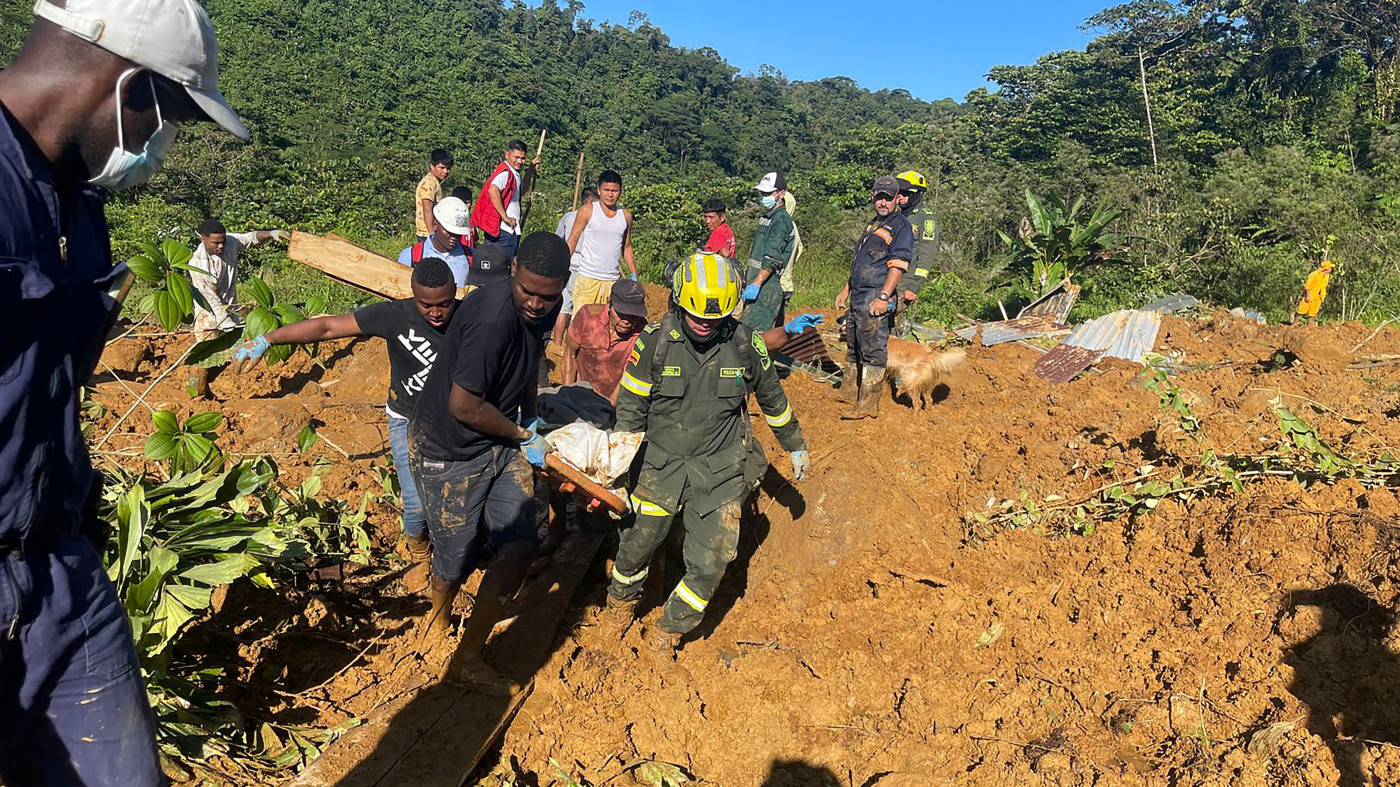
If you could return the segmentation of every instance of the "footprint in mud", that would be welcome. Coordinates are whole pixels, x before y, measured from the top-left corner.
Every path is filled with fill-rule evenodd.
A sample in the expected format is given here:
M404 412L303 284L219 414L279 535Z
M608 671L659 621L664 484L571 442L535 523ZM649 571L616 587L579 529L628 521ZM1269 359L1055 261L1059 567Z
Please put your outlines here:
M1307 729L1325 740L1340 774L1339 787L1359 787L1372 781L1363 773L1362 756L1366 744L1400 744L1400 658L1387 646L1400 616L1395 610L1380 604L1354 585L1334 584L1318 590L1295 590L1288 595L1280 632L1292 629L1311 634L1302 641L1285 649L1283 661L1294 669L1294 679L1287 689L1309 708Z

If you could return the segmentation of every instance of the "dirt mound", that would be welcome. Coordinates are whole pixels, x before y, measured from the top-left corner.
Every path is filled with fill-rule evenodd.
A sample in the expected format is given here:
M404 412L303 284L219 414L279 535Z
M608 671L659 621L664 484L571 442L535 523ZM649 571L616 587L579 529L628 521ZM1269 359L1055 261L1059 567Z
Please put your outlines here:
M1400 569L1394 562L1397 494L1349 482L1305 488L1282 479L1252 485L1242 494L1185 505L1166 500L1150 515L1066 540L1013 530L969 546L963 517L1006 499L1081 496L1150 464L1179 467L1194 454L1132 364L1112 362L1061 386L1031 374L1038 350L1013 344L973 349L926 412L886 401L878 421L841 422L833 390L800 375L785 383L812 447L813 478L787 485L788 460L759 426L775 468L748 514L741 549L701 629L672 660L646 644L658 591L642 621L621 633L600 616L607 565L597 564L568 614L560 641L494 759L477 773L536 773L541 784L558 777L551 762L596 785L637 759L672 763L710 784L1120 783L1301 784L1400 780L1400 655L1395 646ZM1212 446L1238 454L1267 450L1279 441L1273 401L1307 417L1321 439L1349 455L1374 456L1400 443L1400 369L1386 365L1354 373L1343 368L1371 330L1359 325L1281 328L1216 316L1203 321L1166 318L1157 348L1181 371L1175 377ZM240 625L236 698L263 717L326 725L367 713L396 691L418 600L398 589L387 553L383 563L291 590L268 611L227 603L207 628L215 645ZM217 406L229 416L225 450L292 451L304 417L327 438L327 491L350 500L379 482L371 464L383 465L383 346L364 342L324 345L325 369L300 353L282 368L214 379L215 405L192 405L173 374L150 397L186 413ZM170 345L153 341L150 369L131 383L102 378L95 395L110 411L93 432L99 438L172 354ZM378 506L372 520L386 554L398 530L397 512ZM1383 331L1364 346L1367 358L1400 353L1400 331ZM107 449L137 446L144 428L120 428ZM309 468L309 457L288 456L289 468ZM1302 363L1277 363L1282 348Z

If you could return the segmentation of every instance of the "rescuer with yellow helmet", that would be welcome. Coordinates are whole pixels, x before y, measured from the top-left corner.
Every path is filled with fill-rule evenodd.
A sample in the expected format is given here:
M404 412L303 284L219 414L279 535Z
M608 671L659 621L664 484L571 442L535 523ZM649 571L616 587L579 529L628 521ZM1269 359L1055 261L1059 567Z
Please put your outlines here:
M932 271L939 244L939 225L935 216L923 203L928 181L920 172L909 170L896 175L899 187L899 209L909 222L913 231L914 243L909 269L900 282L901 315L906 315L913 305ZM909 319L903 319L896 332L899 336L908 335Z
M759 476L749 460L747 400L751 392L781 446L791 452L794 480L803 480L810 466L806 443L760 334L731 317L740 300L741 275L733 263L719 254L699 252L682 262L673 275L674 307L660 322L647 327L637 341L622 378L617 407L617 431L646 432L638 463L640 469L629 497L636 516L630 527L623 528L608 591L608 607L632 613L641 595L652 557L665 538L677 513L683 515L685 576L666 601L656 642L671 647L699 624L729 562L737 556L741 505Z

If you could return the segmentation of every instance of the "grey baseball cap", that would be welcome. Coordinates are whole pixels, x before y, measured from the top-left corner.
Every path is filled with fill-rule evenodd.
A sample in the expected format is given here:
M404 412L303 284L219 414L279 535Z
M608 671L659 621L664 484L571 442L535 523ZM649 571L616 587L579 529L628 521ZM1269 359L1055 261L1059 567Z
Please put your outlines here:
M892 176L886 175L875 178L871 191L872 195L878 195L883 194L889 196L895 196L899 194L900 189L898 180Z
M202 6L192 0L67 0L62 6L50 0L36 0L34 14L81 38L183 86L199 107L215 122L242 140L248 140L249 132L218 89L217 43L211 21Z

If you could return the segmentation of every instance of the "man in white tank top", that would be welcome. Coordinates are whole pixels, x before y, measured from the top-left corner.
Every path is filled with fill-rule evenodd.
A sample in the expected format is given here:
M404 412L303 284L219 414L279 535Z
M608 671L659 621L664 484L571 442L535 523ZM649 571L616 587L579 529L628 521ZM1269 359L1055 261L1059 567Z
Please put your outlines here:
M617 206L622 190L621 175L611 170L604 170L599 177L598 201L580 207L568 240L574 284L572 291L572 307L575 312L590 304L607 304L613 283L620 277L619 259L626 261L633 281L637 279L636 265L631 240L632 213Z

